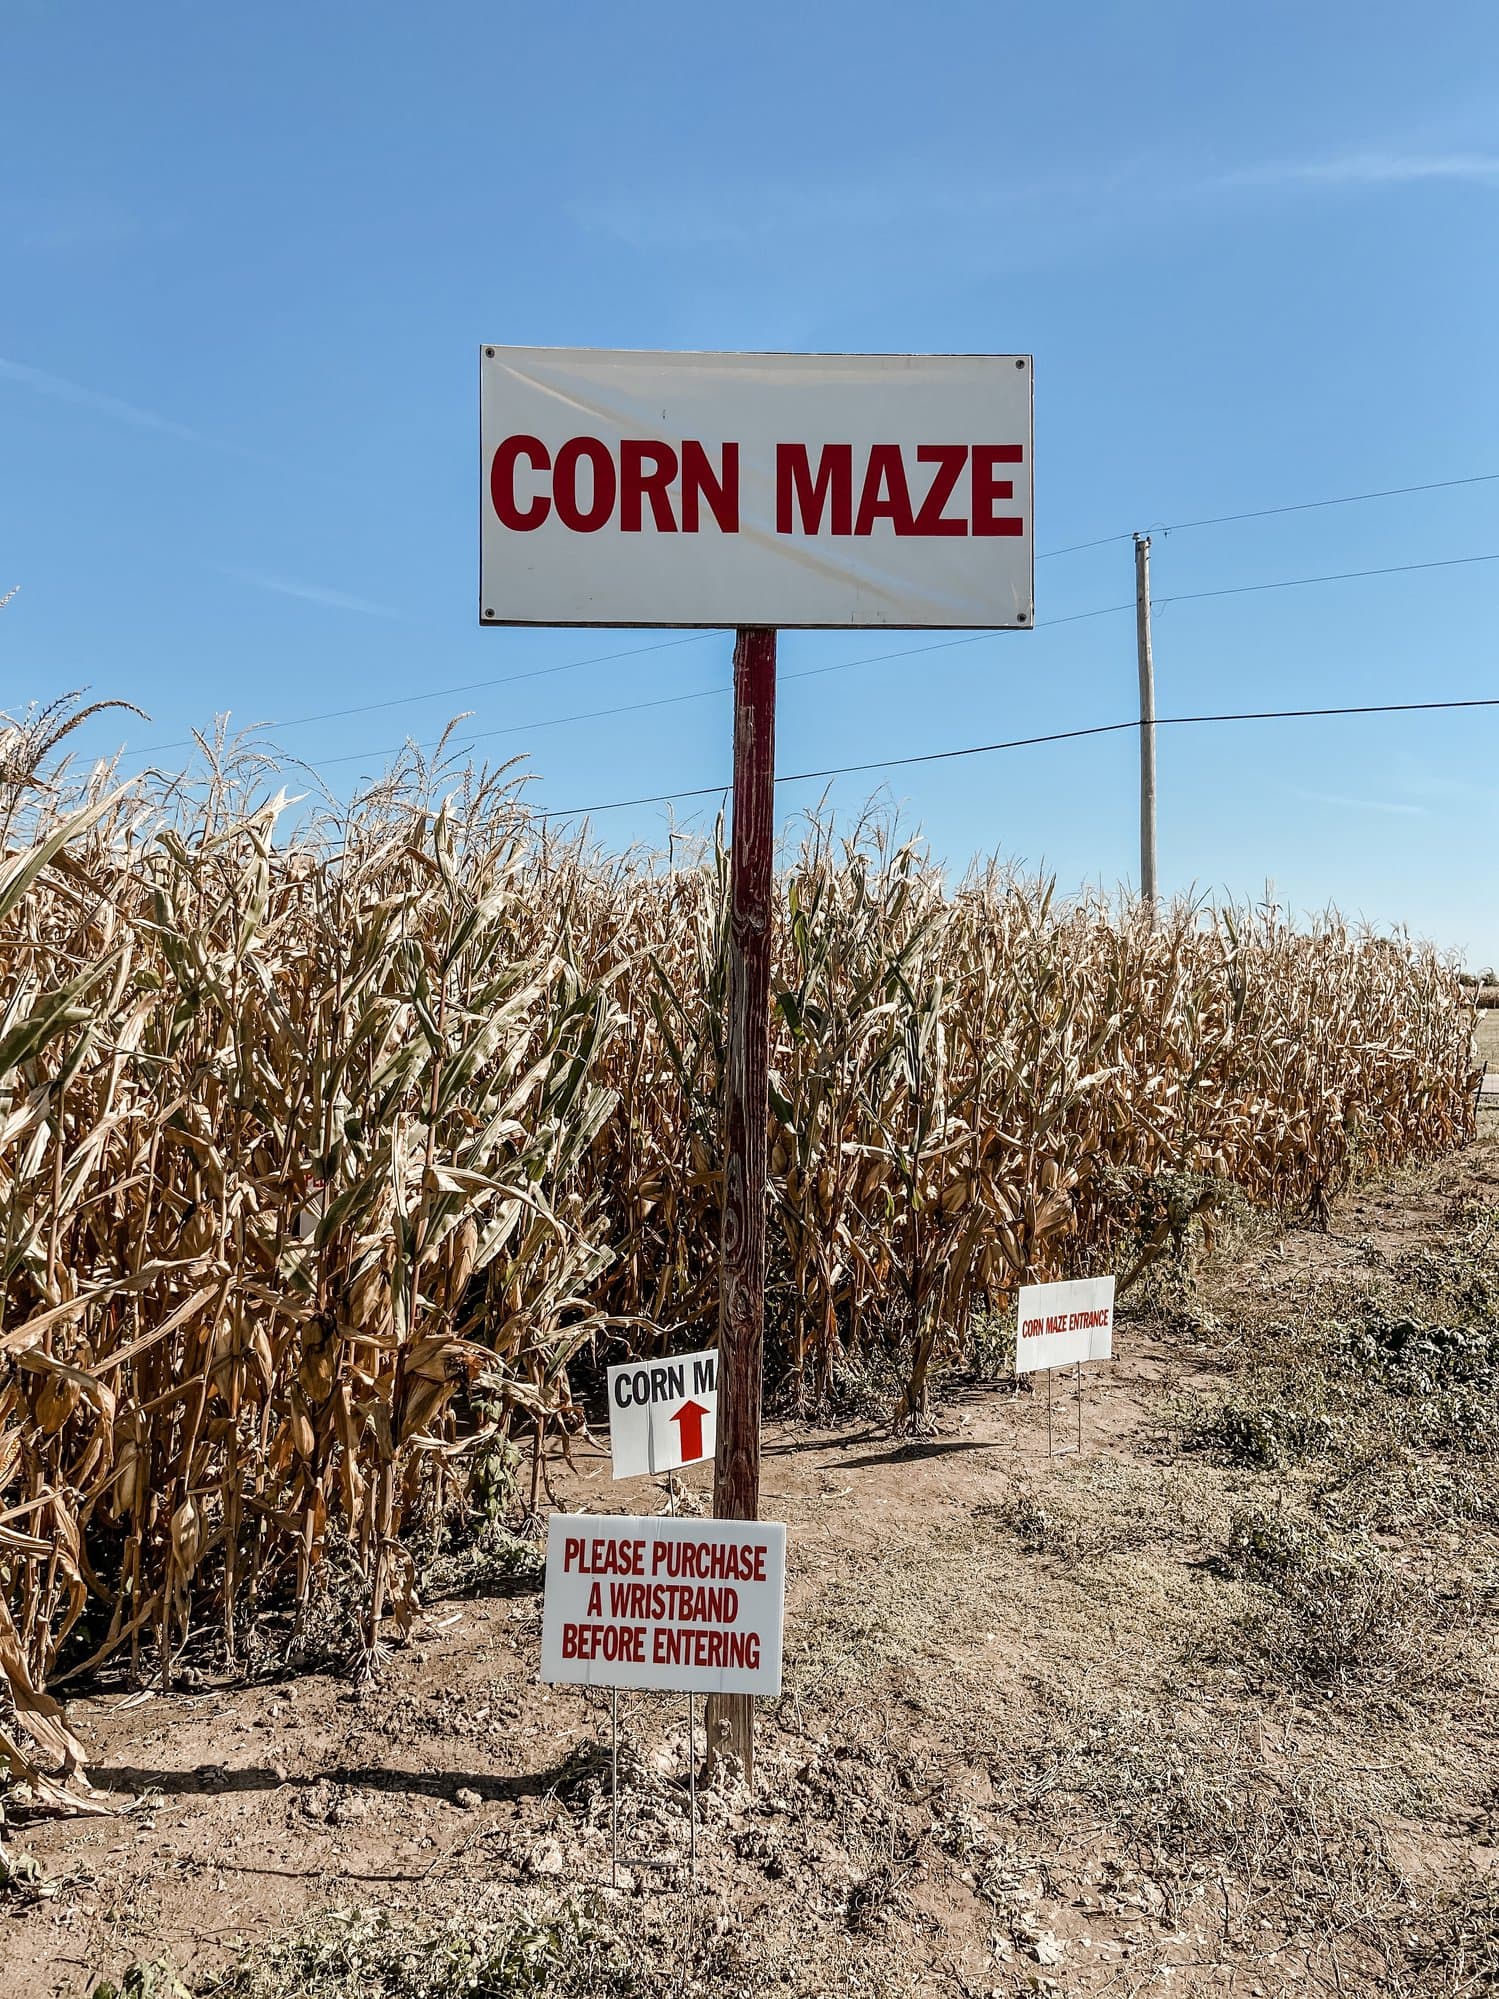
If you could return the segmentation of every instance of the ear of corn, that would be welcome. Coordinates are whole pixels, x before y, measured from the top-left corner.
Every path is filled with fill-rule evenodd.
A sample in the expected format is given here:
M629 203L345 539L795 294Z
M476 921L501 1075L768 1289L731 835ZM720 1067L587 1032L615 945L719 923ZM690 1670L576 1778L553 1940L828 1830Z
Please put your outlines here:
M305 1600L333 1525L365 1567L371 1656L385 1612L411 1606L401 1535L417 1506L459 1489L479 1410L489 1443L570 1420L570 1366L603 1329L636 1347L715 1329L727 865L722 845L654 864L609 858L531 821L506 773L411 770L341 812L282 831L287 801L250 796L264 772L217 764L199 794L104 789L6 799L0 904L0 1679L48 1748L38 1689L67 1669L150 1648L165 1674L190 1624L216 1619L231 1657L258 1605ZM1022 1281L1116 1264L1141 1227L1141 1192L1174 1174L1235 1182L1253 1202L1320 1211L1351 1171L1453 1146L1472 1136L1470 1010L1457 979L1430 949L1356 934L1332 918L1297 932L1269 913L1180 906L1156 920L985 868L953 892L916 846L869 824L847 843L815 824L782 873L772 1040L771 1350L775 1366L809 1396L827 1385L845 1352L897 1347L910 1378L901 1414L920 1418L934 1356ZM12 1730L0 1753L26 1767Z

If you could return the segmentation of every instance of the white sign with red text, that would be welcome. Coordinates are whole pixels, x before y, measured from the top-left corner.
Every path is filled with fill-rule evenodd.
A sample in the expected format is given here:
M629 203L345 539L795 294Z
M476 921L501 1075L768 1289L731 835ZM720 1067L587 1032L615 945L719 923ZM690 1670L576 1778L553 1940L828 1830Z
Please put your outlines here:
M613 1479L662 1473L714 1457L717 1407L717 1351L711 1350L666 1359L619 1365L607 1369L612 1469Z
M540 1675L543 1682L691 1692L775 1695L781 1688L786 1532L784 1524L618 1516L554 1515L549 1518Z
M1016 1355L1017 1374L1112 1357L1115 1278L1111 1276L1021 1287L1019 1295Z
M951 628L1029 627L1033 623L1032 364L1028 355L827 355L635 352L485 346L481 351L481 622L495 624Z

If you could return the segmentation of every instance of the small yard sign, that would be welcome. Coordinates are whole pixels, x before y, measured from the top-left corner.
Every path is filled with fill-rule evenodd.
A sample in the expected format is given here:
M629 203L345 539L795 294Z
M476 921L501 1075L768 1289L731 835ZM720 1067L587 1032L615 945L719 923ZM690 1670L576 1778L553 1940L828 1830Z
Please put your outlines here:
M748 1695L774 1695L780 1692L786 1533L784 1524L555 1514L549 1519L540 1677L544 1682Z
M613 1366L607 1372L613 1478L655 1475L714 1457L718 1398L718 1354L711 1350L666 1359Z
M1112 1358L1115 1277L1104 1277L1026 1286L1020 1290L1016 1348L1016 1374L1072 1365L1091 1360Z

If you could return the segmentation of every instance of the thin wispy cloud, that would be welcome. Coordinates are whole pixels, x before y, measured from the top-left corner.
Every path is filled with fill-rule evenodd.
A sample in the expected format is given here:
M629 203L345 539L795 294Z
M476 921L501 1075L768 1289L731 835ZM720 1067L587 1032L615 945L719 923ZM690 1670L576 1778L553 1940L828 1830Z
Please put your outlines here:
M658 195L650 190L624 190L573 204L571 213L581 225L639 250L747 249L759 242L779 243L793 237L837 232L847 236L907 224L962 219L1045 198L1046 190L1021 187L983 189L957 180L950 185L928 174L912 172L893 177L865 177L853 182L800 183L739 181L687 192L676 186Z
M167 416L33 366L0 356L0 382L9 382L47 398L86 410L126 425L257 463L270 463L263 454L206 433Z
M1395 150L1357 152L1322 158L1270 161L1237 169L1219 177L1215 185L1229 191L1302 187L1374 189L1450 181L1499 188L1499 154L1482 152L1426 153Z
M1401 789L1440 807L1492 806L1499 802L1499 786L1456 775L1449 771L1435 771L1420 767L1407 767L1401 776Z
M298 467L283 457L206 432L159 412L36 367L0 355L0 391L7 384L145 433L166 438L334 491L345 492L356 490L350 482L325 470L321 463ZM397 617L402 614L377 607L373 614ZM344 608L367 608L357 598Z
M115 420L198 444L208 445L216 442L204 434L162 415L37 368L0 356L0 380L8 380L44 396L111 417Z
M216 565L222 574L268 593L314 604L324 608L393 620L403 620L405 614L398 609L321 584L302 582L270 574Z
M1123 213L1190 211L1203 203L1296 191L1369 192L1440 183L1499 188L1499 152L1391 148L1350 150L1328 155L1274 158L1228 167L1173 162L1154 154L1096 171L1004 182L985 182L966 172L941 170L928 162L909 162L855 178L796 183L739 179L684 189L623 188L574 203L571 213L581 225L641 250L739 249L832 232L849 237L907 227L961 226L1010 218L1016 232L1035 226L1098 225Z
M177 235L179 226L173 219L160 216L147 219L125 208L107 194L0 199L0 221L9 245L20 252L59 256L86 254L92 256L134 251Z
M1360 798L1341 794L1287 787L1291 795L1308 802L1333 806L1342 809L1366 811L1399 816L1425 816L1426 808L1421 805L1390 800Z

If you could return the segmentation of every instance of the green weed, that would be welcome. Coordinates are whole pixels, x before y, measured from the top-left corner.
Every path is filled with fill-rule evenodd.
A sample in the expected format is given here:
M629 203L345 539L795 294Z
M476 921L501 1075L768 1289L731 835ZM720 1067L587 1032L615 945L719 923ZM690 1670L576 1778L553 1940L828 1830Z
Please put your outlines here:
M626 1999L640 1989L625 1955L613 1935L574 1906L566 1905L552 1915L518 1917L502 1921L452 1920L438 1927L411 1921L409 1913L361 1909L328 1911L288 1937L246 1952L230 1972L199 1987L197 1999L521 1999L548 1992ZM126 1988L119 1999L137 1999Z

